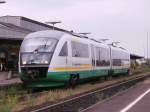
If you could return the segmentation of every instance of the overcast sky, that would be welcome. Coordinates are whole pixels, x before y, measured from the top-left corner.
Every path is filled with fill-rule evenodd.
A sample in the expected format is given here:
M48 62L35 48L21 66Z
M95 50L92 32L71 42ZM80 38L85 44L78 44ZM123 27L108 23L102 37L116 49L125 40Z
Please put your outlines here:
M150 0L6 0L7 3L3 4L0 5L0 16L10 15L17 16L22 16L30 18L41 22L62 20L62 23L55 26L69 30L73 30L76 32L89 32L93 33L90 36L94 38L100 39L101 38L108 38L112 41L120 41L121 43L120 45L128 49L130 52L146 56L146 46L147 32L149 32L149 57L150 55Z

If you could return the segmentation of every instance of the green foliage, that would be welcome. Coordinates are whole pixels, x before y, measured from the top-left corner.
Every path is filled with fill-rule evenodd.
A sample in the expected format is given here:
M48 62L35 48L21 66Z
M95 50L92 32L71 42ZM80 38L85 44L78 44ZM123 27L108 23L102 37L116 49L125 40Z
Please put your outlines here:
M51 96L51 94L49 93L47 93L44 98L45 98L45 102L48 102L50 100Z
M11 105L9 104L3 104L1 105L0 106L0 112L10 112L11 110Z
M139 65L137 62L138 61L133 61L135 62L131 62L131 69L135 69L140 66Z
M30 95L27 95L27 103L28 107L30 107L34 106L35 102L34 98Z
M4 101L0 103L0 112L10 112L12 108L16 105L18 100L17 96L6 96L8 97L4 97L6 98L2 100Z

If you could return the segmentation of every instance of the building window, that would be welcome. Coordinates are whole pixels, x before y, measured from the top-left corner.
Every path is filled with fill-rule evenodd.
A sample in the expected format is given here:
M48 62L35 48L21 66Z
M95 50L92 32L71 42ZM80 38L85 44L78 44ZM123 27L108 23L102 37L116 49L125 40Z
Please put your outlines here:
M59 56L68 56L68 49L67 42L65 42L59 54Z
M81 57L88 58L89 57L89 53L88 46L89 45L81 43L77 42L72 42L72 57Z

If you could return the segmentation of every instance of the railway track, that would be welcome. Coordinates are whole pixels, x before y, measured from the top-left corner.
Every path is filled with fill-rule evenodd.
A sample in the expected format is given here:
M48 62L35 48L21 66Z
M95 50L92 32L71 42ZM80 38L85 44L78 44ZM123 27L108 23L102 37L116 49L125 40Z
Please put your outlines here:
M87 92L72 96L59 101L59 102L52 103L48 103L38 106L33 107L28 109L22 110L25 112L58 112L78 112L82 111L90 106L91 106L97 103L98 102L110 97L121 91L123 91L129 88L139 82L150 76L150 73L144 73L144 74L139 76L133 77L127 80L123 81L118 81L118 82L95 89L91 90Z

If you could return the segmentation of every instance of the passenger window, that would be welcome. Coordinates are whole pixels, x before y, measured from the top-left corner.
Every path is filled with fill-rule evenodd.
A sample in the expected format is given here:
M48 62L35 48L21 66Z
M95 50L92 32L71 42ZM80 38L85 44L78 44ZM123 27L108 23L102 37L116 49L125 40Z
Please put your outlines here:
M104 48L96 47L96 66L109 66L110 64L110 58L109 49Z
M62 48L59 54L59 56L68 56L68 50L67 43L66 41Z
M72 57L79 57L88 58L89 57L88 44L85 44L77 42L72 41Z

